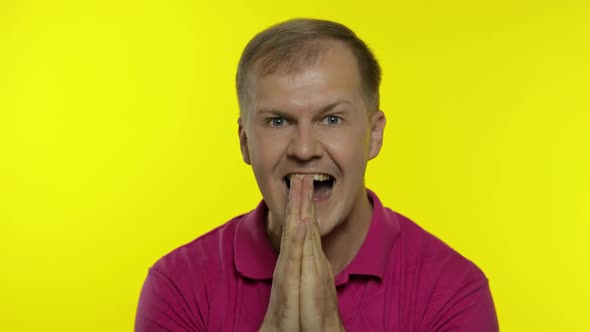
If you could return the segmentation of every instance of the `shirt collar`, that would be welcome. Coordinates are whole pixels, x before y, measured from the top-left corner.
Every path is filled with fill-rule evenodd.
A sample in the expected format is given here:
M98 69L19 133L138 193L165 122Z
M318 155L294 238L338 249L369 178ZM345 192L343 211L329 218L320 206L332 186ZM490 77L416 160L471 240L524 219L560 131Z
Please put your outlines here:
M393 213L383 206L375 193L367 189L369 199L373 206L373 211L370 226L364 241L356 255L349 265L335 278L336 286L348 282L350 275L363 275L374 276L383 279L385 274L392 246L399 234L400 230L399 222Z
M373 206L372 218L368 233L356 256L351 262L335 279L337 285L346 283L351 275L366 275L375 276L382 279L384 276L391 247L399 234L399 224L394 214L388 213L376 195L371 191L367 189L367 194ZM259 280L272 279L278 255L273 249L266 233L265 226L265 216L268 209L263 199L256 208L241 219L237 227L234 240L234 263L239 273L245 277Z
M274 250L267 235L265 227L265 216L268 209L263 199L254 210L246 215L240 220L235 233L234 244L234 262L239 273L245 277L259 280L272 279L278 255Z

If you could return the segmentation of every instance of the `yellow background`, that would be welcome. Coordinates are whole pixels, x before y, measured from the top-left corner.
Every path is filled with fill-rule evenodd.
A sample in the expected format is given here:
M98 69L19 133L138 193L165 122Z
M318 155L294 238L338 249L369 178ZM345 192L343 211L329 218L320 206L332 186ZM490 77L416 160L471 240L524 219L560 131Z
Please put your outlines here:
M589 243L590 201L590 1L492 1L253 1L24 1L0 0L0 331L131 331L140 289L149 266L162 255L255 206L261 197L250 169L240 159L237 136L237 107L233 79L241 49L256 32L283 19L305 16L337 20L350 26L373 48L384 69L381 104L388 117L383 153L369 165L367 183L387 205L406 215L477 263L488 275L503 331L590 331Z

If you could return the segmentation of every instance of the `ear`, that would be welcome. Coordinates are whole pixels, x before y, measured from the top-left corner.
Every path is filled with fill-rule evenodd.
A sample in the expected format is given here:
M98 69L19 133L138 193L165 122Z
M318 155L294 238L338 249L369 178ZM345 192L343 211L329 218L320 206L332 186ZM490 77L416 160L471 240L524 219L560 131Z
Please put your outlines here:
M238 134L240 143L240 147L243 159L246 164L251 165L250 155L249 154L248 141L246 131L243 122L242 118L238 118Z
M371 118L371 128L369 140L369 160L375 158L379 153L381 149L383 143L383 139L384 129L386 124L386 120L384 112L379 110L373 114Z

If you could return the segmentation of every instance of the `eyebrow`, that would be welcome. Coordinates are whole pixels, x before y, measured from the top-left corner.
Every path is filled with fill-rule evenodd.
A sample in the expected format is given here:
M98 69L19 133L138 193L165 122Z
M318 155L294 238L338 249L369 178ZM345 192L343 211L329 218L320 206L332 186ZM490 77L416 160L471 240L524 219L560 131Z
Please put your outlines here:
M317 116L320 116L332 110L337 106L341 104L348 104L352 106L352 105L353 104L348 101L344 100L341 100L334 102L320 108L319 112L318 112ZM289 118L290 114L288 112L278 109L261 109L257 112L260 113L268 113L276 115L282 117Z

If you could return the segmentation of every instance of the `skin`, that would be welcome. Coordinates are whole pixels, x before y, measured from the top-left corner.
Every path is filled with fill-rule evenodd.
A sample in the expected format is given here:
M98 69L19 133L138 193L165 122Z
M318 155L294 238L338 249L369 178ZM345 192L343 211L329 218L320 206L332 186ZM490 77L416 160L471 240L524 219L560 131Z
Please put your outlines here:
M261 331L345 331L339 316L336 291L330 265L322 250L320 233L313 202L313 181L311 176L306 176L302 179L294 178L291 183L287 213L287 220L283 232L283 240L281 244L281 251L273 277L273 285L269 305Z
M372 207L365 192L364 175L368 160L377 156L381 148L385 119L383 112L378 111L368 115L361 88L361 80L355 58L345 45L335 41L329 43L328 47L313 64L294 73L285 74L280 72L255 79L256 102L246 122L240 119L238 132L244 161L252 166L258 184L268 208L266 223L268 237L279 255L275 270L270 302L262 329L292 331L343 330L339 315L334 278L356 255L367 233L371 219ZM329 197L320 199L314 198L312 177L308 175L301 179L291 177L291 190L282 181L287 174L329 174L336 179Z

